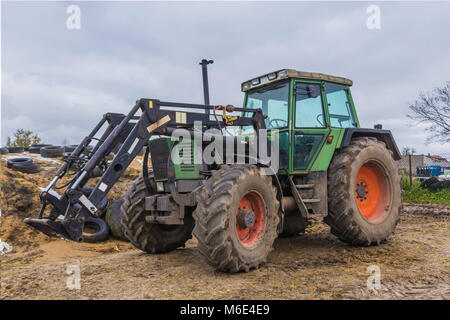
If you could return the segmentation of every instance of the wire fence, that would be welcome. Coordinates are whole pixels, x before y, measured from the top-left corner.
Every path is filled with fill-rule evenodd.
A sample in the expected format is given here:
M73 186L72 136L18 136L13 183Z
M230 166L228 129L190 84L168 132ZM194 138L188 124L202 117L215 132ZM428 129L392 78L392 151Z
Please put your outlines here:
M412 155L405 155L407 156L402 156L402 158L396 162L399 172L402 176L406 175L409 176L409 182L411 186L412 184L413 176L415 176L417 171L417 168L422 166L424 165L423 158Z

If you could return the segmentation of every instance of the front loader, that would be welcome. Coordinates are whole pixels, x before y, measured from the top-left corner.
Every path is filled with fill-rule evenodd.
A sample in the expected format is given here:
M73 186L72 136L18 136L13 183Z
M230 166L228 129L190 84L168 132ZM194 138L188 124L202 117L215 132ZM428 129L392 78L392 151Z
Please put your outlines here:
M165 102L154 99L139 99L128 115L108 113L71 155L52 181L41 193L42 208L38 218L27 218L25 222L49 235L58 234L75 241L88 241L92 236L83 232L86 226L95 224L104 230L104 222L100 218L107 204L106 195L140 151L146 145L142 173L125 195L121 210L125 235L137 248L150 253L164 253L182 246L194 234L198 242L198 249L210 264L223 271L236 272L257 268L265 262L277 236L294 236L304 231L312 217L322 217L339 239L353 245L377 245L387 240L398 224L401 201L400 179L394 160L401 158L395 142L389 130L360 128L350 90L351 80L322 74L283 69L242 83L242 90L245 94L243 107L203 105ZM62 194L55 191L58 180L69 172L69 168L75 168L74 177L65 185ZM95 169L104 173L93 189L84 188L94 174ZM118 151L110 163L105 158L114 150ZM94 140L95 145L91 151L85 152ZM98 132L105 126L104 133L97 139ZM48 203L53 208L45 215Z

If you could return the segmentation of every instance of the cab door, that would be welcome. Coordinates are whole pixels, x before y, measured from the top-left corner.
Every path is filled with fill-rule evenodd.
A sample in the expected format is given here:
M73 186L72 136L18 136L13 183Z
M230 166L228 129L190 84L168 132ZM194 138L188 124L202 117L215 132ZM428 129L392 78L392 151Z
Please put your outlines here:
M330 132L327 110L324 105L324 91L323 83L319 81L310 81L296 80L294 82L293 95L291 100L292 106L292 124L291 147L290 172L299 174L308 172L313 165L318 155Z

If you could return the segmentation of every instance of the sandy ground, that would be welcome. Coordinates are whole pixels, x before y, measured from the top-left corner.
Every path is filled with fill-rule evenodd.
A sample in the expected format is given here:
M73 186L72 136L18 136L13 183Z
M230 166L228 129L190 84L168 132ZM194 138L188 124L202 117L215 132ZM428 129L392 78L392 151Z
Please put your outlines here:
M403 217L402 221L390 242L379 247L361 248L352 247L342 244L331 235L327 227L321 223L314 224L306 234L294 238L277 240L267 264L260 269L248 273L226 274L217 271L207 264L195 249L195 241L191 241L185 249L180 249L164 255L150 255L131 248L124 244L113 253L99 249L90 257L75 258L52 256L27 260L20 259L7 261L2 264L1 275L2 279L0 299L293 299L450 299L449 236L449 221L445 218L441 219L407 215ZM366 285L369 275L366 269L371 265L377 265L381 272L381 290L369 290ZM67 268L74 265L79 267L81 278L81 289L69 290L66 284L70 276L66 274ZM72 243L75 248L80 244Z
M21 154L13 154L1 156L0 163L0 208L2 209L0 239L13 246L14 250L6 255L0 258L2 270L6 262L15 261L21 261L21 263L29 261L44 261L56 259L92 257L98 253L113 252L118 252L123 248L131 249L132 247L129 243L116 240L112 238L108 241L98 244L83 243L77 244L66 240L48 237L23 223L24 217L37 217L40 207L39 197L40 187L45 187L53 177L59 167L63 162L58 159L43 158L34 154L25 153ZM130 182L137 177L141 169L140 159L138 157L126 171L121 181L116 184L109 194L110 203L121 196L129 187ZM34 162L41 164L41 172L33 174L26 174L6 168L5 160L9 157L32 157ZM59 185L65 184L71 177L63 177ZM94 186L98 178L94 178L87 186Z
M0 178L3 196L8 195L1 203L3 213L1 238L14 246L14 251L0 258L0 299L335 299L450 299L450 207L435 207L405 206L400 224L388 243L375 247L363 248L348 246L331 235L327 226L318 221L308 228L306 233L293 238L278 239L266 265L249 273L227 274L219 272L209 265L197 251L195 239L188 242L185 248L176 250L168 254L150 255L133 248L129 243L112 239L100 244L77 243L61 239L52 239L31 230L21 222L23 217L31 214L36 209L34 184L52 179L42 172L31 178L6 169L3 165ZM367 289L367 282L370 275L366 269L371 266L377 266L381 273L381 289ZM80 270L80 289L68 289L67 284L74 277L66 272L75 268ZM127 188L129 182L139 171L133 167L115 193L116 197ZM16 179L22 180L21 184L14 183ZM24 201L25 196L35 200Z

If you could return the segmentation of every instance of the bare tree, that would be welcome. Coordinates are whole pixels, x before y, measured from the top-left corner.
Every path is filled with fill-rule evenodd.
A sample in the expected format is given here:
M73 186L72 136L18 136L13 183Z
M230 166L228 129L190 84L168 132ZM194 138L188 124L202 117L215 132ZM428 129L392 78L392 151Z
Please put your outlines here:
M412 147L406 146L402 148L402 155L412 155L416 153L416 150Z
M432 134L427 137L427 142L444 142L442 143L450 142L450 82L447 82L445 86L441 88L436 88L430 93L421 93L418 100L408 107L413 112L407 116L421 123L425 123L429 126L425 129Z

